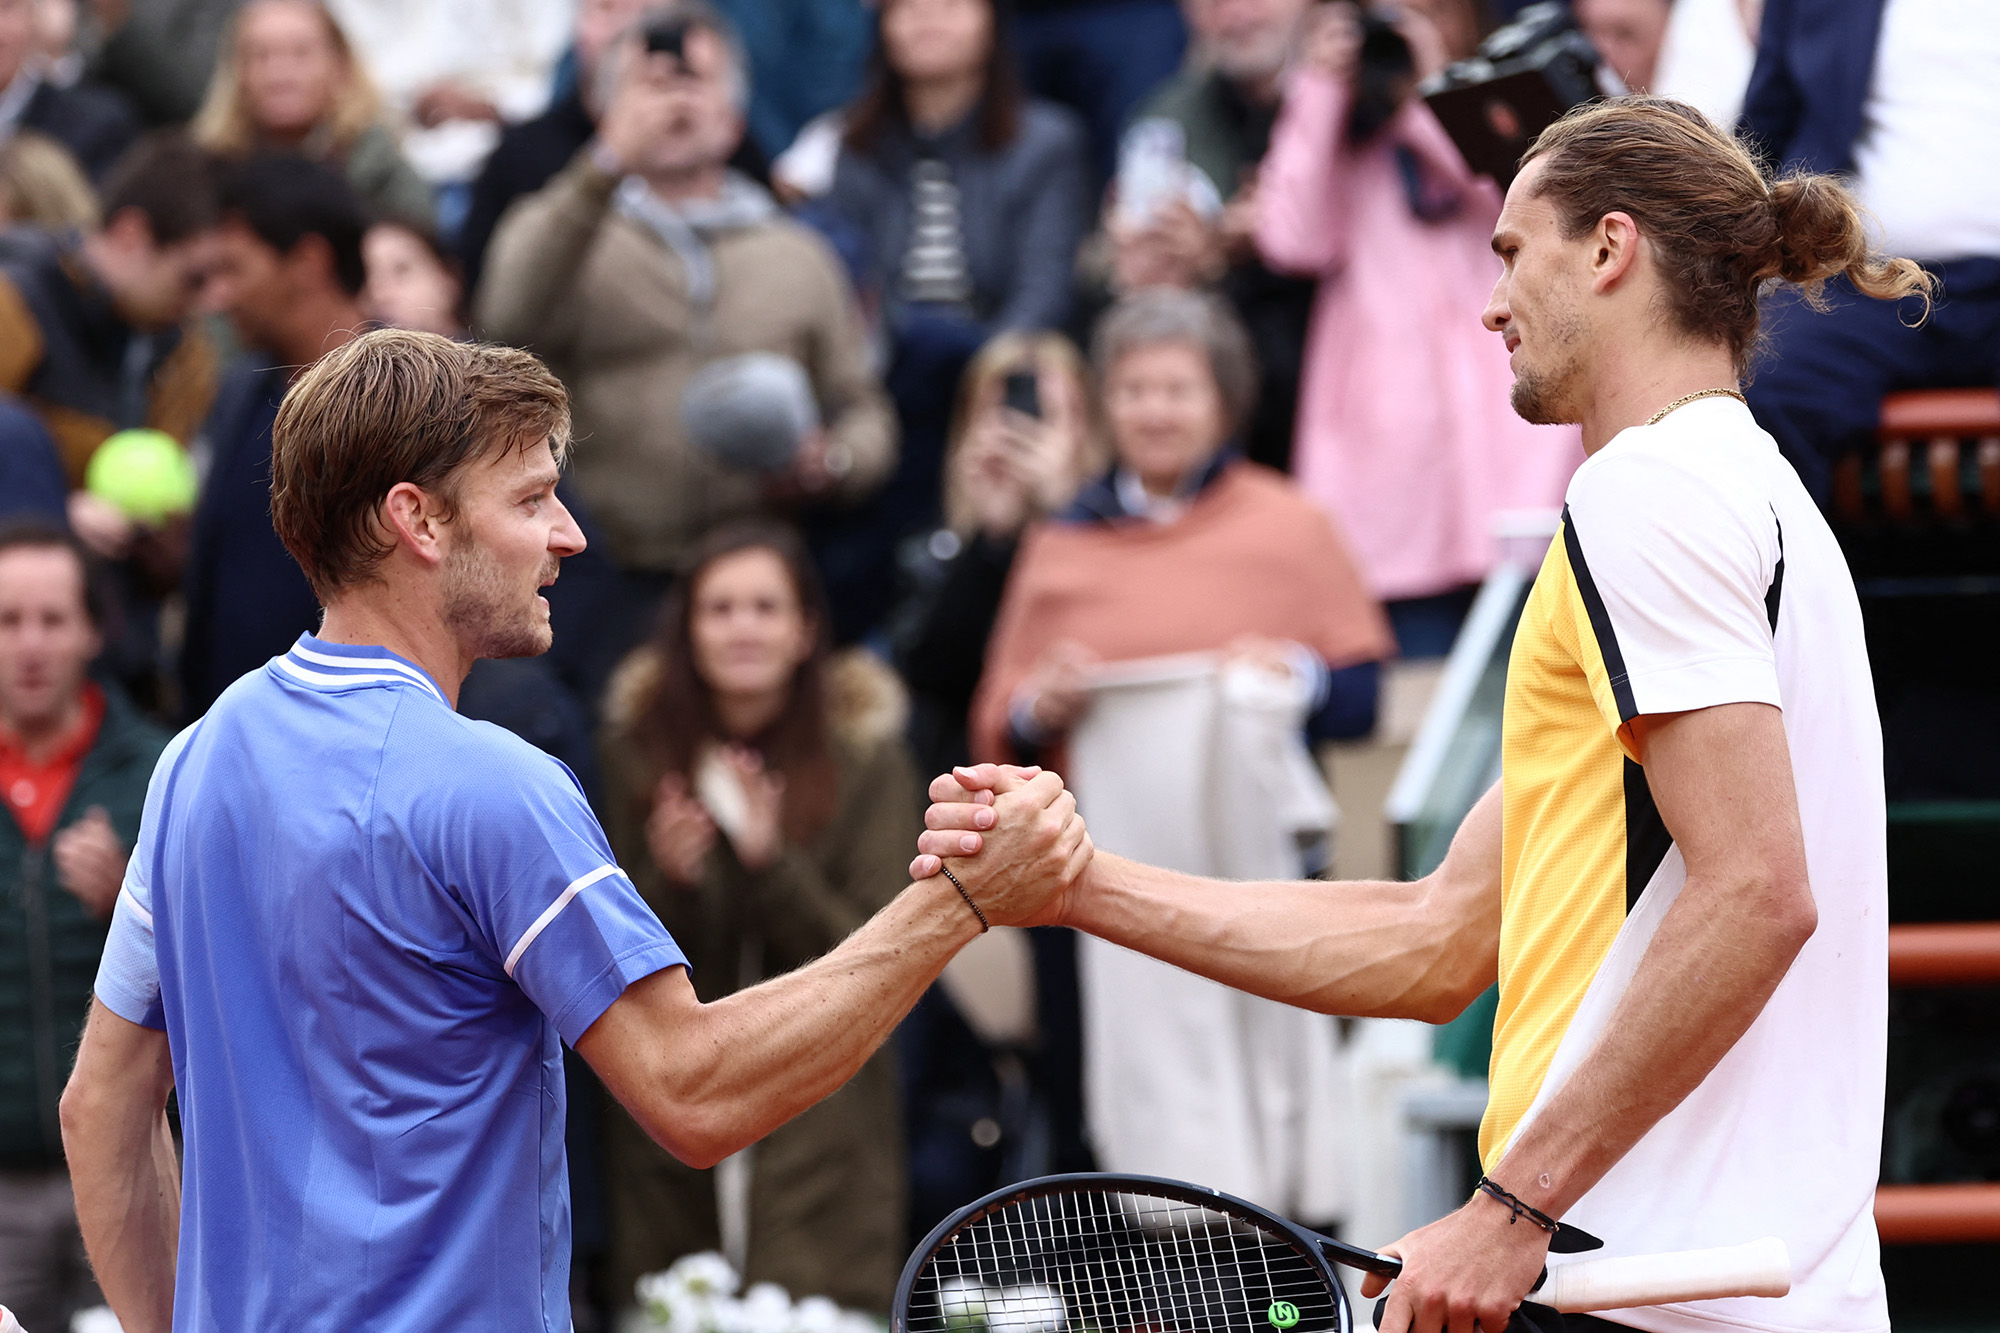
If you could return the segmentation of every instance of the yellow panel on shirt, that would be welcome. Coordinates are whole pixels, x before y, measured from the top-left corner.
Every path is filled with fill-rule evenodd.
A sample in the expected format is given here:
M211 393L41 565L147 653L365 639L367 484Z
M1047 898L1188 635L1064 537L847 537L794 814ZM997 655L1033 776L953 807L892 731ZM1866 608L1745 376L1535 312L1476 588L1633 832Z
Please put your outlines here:
M1621 748L1620 730L1633 714L1616 643L1566 511L1563 526L1549 550L1515 632L1507 678L1502 745L1504 822L1498 1006L1490 1071L1491 1092L1480 1134L1481 1162L1492 1168L1539 1092L1556 1050L1636 898L1669 845L1640 771Z

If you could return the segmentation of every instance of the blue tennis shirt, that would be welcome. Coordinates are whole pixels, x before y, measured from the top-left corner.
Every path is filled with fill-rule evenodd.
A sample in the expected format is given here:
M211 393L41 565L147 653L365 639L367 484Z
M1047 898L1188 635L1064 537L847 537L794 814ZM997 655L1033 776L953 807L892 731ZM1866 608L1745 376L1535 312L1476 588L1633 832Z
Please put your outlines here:
M573 1042L637 979L686 960L617 864L569 770L506 731L458 716L423 670L381 648L329 644L305 635L290 652L238 681L167 749L155 773L95 993L122 1018L168 1032L185 1139L175 1330L568 1331L569 1219L561 1042Z

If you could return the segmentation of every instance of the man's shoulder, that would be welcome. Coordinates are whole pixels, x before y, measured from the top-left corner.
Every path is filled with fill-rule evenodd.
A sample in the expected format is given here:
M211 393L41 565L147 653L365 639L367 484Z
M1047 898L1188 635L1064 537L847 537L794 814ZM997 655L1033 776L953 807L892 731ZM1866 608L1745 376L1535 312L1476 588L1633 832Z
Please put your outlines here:
M569 769L549 754L496 724L464 716L415 690L399 690L396 709L384 737L384 784L414 799L434 794L448 801L486 800L503 791L529 796L536 801L581 799L581 790Z
M1565 500L1571 512L1602 522L1624 518L1653 521L1697 518L1735 511L1765 513L1772 505L1776 444L1747 414L1722 410L1626 431L1576 469Z

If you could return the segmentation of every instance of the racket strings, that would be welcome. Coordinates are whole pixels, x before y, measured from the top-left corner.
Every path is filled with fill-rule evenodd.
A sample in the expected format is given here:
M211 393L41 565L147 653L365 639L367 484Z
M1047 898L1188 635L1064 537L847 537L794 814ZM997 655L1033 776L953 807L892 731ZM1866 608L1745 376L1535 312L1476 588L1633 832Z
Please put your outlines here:
M963 1224L931 1253L910 1291L901 1333L1345 1333L1341 1306L1319 1267L1289 1237L1213 1209L1175 1199L1127 1192L1072 1190L1009 1200Z

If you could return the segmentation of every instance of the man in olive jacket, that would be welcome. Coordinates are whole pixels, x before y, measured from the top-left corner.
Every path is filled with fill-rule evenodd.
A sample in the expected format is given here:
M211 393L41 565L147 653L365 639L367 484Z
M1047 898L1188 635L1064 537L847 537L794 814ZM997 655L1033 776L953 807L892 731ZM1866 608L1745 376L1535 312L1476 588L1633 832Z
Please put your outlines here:
M743 135L747 72L725 21L700 0L678 0L649 13L653 27L665 20L679 51L649 50L641 33L628 33L607 53L600 81L610 92L595 139L542 190L517 202L502 219L489 252L475 315L480 336L526 347L545 359L570 389L580 443L570 471L579 496L601 526L619 570L662 591L691 545L719 521L807 503L855 501L878 489L896 463L894 412L868 362L868 340L844 269L815 233L783 216L766 191L726 166ZM690 446L682 421L682 394L696 371L719 359L755 352L781 354L803 367L819 422L786 472L773 475L727 467Z
M136 833L148 780L167 738L118 694L88 680L87 670L101 643L81 551L64 531L43 519L18 519L0 526L0 806L0 1074L0 1300L28 1329L61 1329L80 1306L96 1303L70 1196L58 1121L58 1102L84 1021L112 907Z

